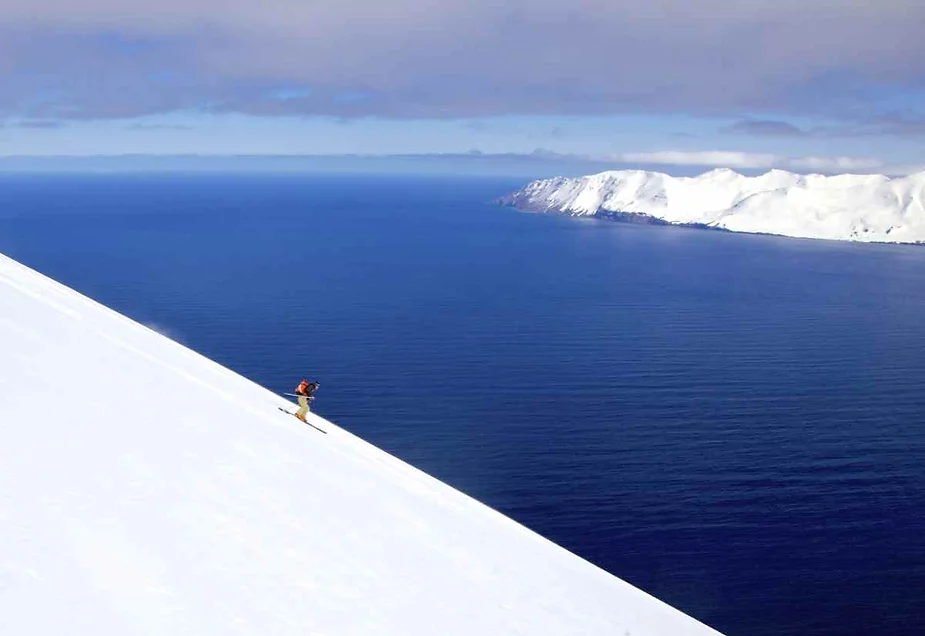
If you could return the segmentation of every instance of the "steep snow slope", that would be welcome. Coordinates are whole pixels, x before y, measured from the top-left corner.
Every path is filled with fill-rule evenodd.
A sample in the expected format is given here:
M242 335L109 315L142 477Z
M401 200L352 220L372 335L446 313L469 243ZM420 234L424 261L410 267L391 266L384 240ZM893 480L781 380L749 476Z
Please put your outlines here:
M165 635L461 635L708 635L716 632L551 543L483 505L317 417L313 421L330 432L324 436L276 409L286 401L236 374L0 254L0 633L23 635L92 634L96 636Z
M636 214L671 224L695 224L741 232L765 233L796 237L845 240L913 243L925 241L925 172L895 179L880 175L799 175L776 169L758 177L747 177L727 169L717 169L695 177L676 178L662 173L633 170L605 172L580 178L558 178L536 181L503 199L503 203L527 210L583 215L615 213Z

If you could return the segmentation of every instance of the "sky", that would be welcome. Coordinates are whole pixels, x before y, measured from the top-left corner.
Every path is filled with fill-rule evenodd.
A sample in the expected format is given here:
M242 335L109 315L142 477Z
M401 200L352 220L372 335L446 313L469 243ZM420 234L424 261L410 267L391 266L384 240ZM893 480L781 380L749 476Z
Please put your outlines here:
M583 162L659 165L691 168L721 166L749 170L777 167L798 171L907 173L925 168L925 4L919 0L557 0L129 0L0 0L0 156L173 155L458 155L553 156Z

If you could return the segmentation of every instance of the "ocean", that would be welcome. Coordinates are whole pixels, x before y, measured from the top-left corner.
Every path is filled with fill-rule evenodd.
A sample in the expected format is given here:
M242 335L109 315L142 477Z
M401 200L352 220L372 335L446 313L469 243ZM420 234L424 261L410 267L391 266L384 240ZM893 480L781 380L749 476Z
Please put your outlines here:
M201 352L274 391L289 391L304 377L321 382L314 411L475 497L612 573L730 635L920 635L925 628L925 248L800 240L528 214L497 206L492 200L523 185L522 179L478 177L163 173L0 176L0 251Z

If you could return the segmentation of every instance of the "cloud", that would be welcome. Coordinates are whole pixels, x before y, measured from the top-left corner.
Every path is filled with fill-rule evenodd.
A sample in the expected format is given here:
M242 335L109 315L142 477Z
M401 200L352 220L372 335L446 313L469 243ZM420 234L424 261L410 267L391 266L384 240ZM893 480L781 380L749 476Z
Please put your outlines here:
M191 126L180 124L151 123L143 122L135 122L126 126L126 129L138 131L166 131L164 130L175 131L192 130Z
M628 169L658 170L678 176L692 176L717 167L732 168L744 173L758 173L773 168L787 169L796 172L820 172L831 174L846 172L877 173L896 176L925 171L925 164L884 164L864 158L794 157L745 153L668 151L604 156L559 153L539 148L530 154L482 152L476 148L467 152L393 155L362 154L344 155L161 155L27 156L0 157L0 168L7 172L90 172L211 171L334 172L340 174L358 171L365 174L410 172L414 173L515 175L533 179L555 175L578 176L609 170ZM167 335L176 339L176 335L167 329ZM147 325L163 332L159 325Z
M843 157L818 157L811 156L807 157L789 158L782 157L771 167L782 167L794 169L800 171L817 171L830 173L843 172L872 172L886 168L882 161L865 158Z
M613 160L626 163L681 165L716 166L735 168L765 168L773 166L778 159L777 155L728 151L685 151L670 150L666 151L622 153L609 156Z
M726 151L686 151L670 150L666 151L616 154L607 157L615 162L626 163L685 166L724 167L736 169L765 169L778 168L799 171L818 171L827 173L853 171L869 172L885 168L883 162L874 159L846 157L789 157L775 154Z
M884 114L864 120L851 121L834 125L816 126L804 129L784 121L770 120L743 120L722 128L720 132L753 136L789 137L839 138L873 136L916 137L925 135L925 117Z
M224 0L85 0L77 4L51 0L4 0L0 13L0 114L47 118L119 118L182 110L347 117L450 118L511 114L599 114L637 112L679 112L740 117L750 112L803 114L850 118L860 113L882 113L889 105L881 95L920 95L925 88L923 73L925 5L917 0L882 0L877 3L849 3L832 0L741 0L575 0L564 5L560 0L475 0L449 3L442 0L271 0L229 3Z
M817 127L809 131L812 135L820 137L849 137L890 136L904 138L925 136L925 117L888 114L886 115L876 116L866 120L833 126Z
M30 120L23 120L15 122L14 126L20 128L43 129L55 129L63 127L66 123L59 120L43 119L32 119Z
M732 124L722 129L723 132L746 135L759 136L782 137L799 137L808 136L807 132L796 126L785 121L769 120L744 120Z

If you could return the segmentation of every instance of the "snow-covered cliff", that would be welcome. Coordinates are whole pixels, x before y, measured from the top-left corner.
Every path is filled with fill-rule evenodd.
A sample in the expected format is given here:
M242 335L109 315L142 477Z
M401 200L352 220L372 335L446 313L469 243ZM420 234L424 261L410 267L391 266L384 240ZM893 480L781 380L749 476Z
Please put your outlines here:
M605 172L578 178L555 178L536 181L500 201L523 210L582 215L606 216L618 219L694 225L739 232L764 233L795 237L857 241L915 243L925 242L925 172L892 179L882 175L801 175L775 169L761 176L747 177L727 169L717 169L695 177L674 177L662 173L634 170Z
M311 422L329 432L323 435L277 409L287 401L235 373L0 254L0 633L9 635L182 636L234 635L441 636L552 635L710 636L717 632L546 540L495 511L314 415Z

